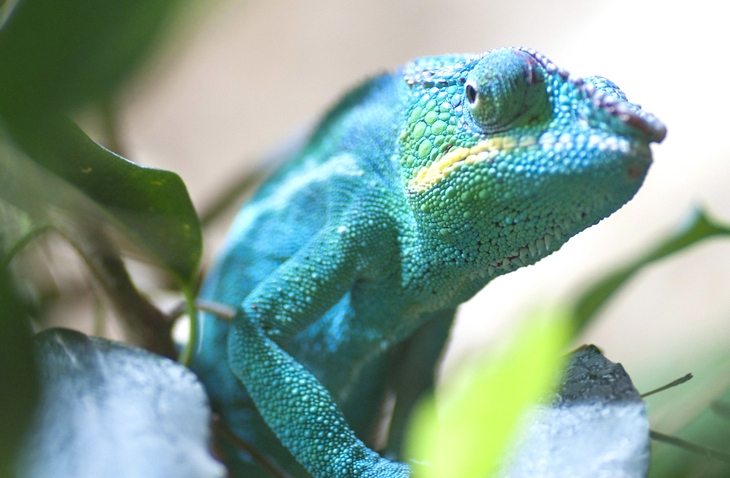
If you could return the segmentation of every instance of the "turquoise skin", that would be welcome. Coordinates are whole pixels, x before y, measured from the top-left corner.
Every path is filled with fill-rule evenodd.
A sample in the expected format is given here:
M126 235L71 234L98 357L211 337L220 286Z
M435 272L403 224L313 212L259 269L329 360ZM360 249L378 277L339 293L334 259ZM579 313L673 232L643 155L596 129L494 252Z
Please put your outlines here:
M200 297L233 306L239 311L230 324L203 313L200 346L193 365L206 386L216 410L238 436L295 476L336 477L408 477L411 469L400 461L403 428L418 397L433 386L433 372L447 339L455 309L495 277L533 263L560 248L567 239L616 211L637 193L651 162L650 143L662 141L666 129L657 119L630 102L613 83L601 77L574 78L532 49L508 48L477 55L452 55L419 59L393 73L375 77L349 93L323 119L306 145L262 187L238 214L221 255L206 280ZM248 455L223 442L227 462L236 476L271 476ZM384 457L369 448L375 441L387 396L395 399Z

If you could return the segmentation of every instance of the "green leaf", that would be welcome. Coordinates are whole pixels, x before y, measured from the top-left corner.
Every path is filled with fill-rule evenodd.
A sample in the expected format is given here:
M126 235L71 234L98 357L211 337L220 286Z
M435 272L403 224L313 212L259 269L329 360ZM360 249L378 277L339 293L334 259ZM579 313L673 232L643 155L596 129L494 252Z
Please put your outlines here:
M15 2L0 31L0 92L0 113L3 125L12 138L11 148L20 147L26 155L43 168L62 179L52 191L37 189L49 187L47 181L23 181L26 186L22 191L11 184L21 179L11 177L11 170L22 175L38 175L32 168L8 164L11 158L2 158L6 167L0 182L6 184L0 195L16 206L21 201L26 208L32 200L18 200L22 195L43 197L32 205L36 216L51 215L53 224L83 220L100 225L111 223L151 258L164 266L189 290L192 286L202 247L200 226L185 187L178 176L170 172L138 166L97 145L77 127L61 117L60 112L90 101L106 98L143 58L166 22L182 0L130 0L122 2L101 2L94 0L71 0L64 2L48 2L41 0L20 0ZM90 214L88 206L75 201L65 201L63 188L70 184L103 210L103 215ZM63 210L64 218L58 218L58 209Z
M723 225L708 217L705 211L697 208L693 213L686 225L635 260L629 264L612 272L597 282L581 295L576 304L574 312L574 321L576 333L586 326L605 303L638 272L644 267L656 261L681 251L702 240L719 235L726 236L730 235L730 227Z
M34 210L35 215L47 215L53 223L62 225L69 221L91 221L113 224L144 251L152 259L167 268L183 285L190 287L193 283L202 250L202 235L199 221L184 184L179 176L171 172L137 165L105 149L90 139L74 124L62 117L32 118L18 116L8 125L14 141L26 154L19 153L8 137L0 138L6 146L0 154L3 173L0 177L0 196L24 210ZM79 191L104 213L95 213L93 208L77 199L68 199ZM41 169L32 166L27 158L53 174L62 181L49 180ZM70 185L76 191L68 191Z
M561 364L560 353L567 341L568 325L563 312L534 313L516 335L517 339L503 353L473 367L461 371L453 382L444 386L445 393L439 395L438 408L433 399L428 399L417 408L408 431L407 454L412 461L416 475L421 478L456 476L466 478L487 476L496 471L520 417L527 408L545 394L556 379L556 373Z
M42 111L65 110L106 95L133 71L160 33L166 21L181 2L177 0L134 0L114 1L80 0L51 1L43 0L19 0L0 30L0 92L0 107L4 110L24 110L36 113Z
M21 440L28 426L37 402L38 388L34 359L32 351L32 334L28 319L28 312L24 303L20 300L7 270L2 268L0 275L0 425L0 477L5 478L14 476L12 469L15 454L21 446ZM2 223L1 237L6 224Z
M209 433L210 411L203 386L190 370L170 360L140 349L68 330L52 329L41 333L34 339L35 353L42 385L39 410L19 460L20 475L37 478L122 476L128 477L224 477L225 468L212 458L209 451Z

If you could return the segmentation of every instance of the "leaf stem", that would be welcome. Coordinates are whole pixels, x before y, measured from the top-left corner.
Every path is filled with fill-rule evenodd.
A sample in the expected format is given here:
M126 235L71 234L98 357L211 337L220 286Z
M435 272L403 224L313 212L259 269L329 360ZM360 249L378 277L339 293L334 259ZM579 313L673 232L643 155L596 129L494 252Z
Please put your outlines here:
M48 224L38 226L32 229L13 245L10 249L7 254L4 255L0 261L0 271L5 270L14 257L27 245L38 236L53 228L53 226Z
M195 299L195 295L189 285L183 285L182 290L185 300L185 312L189 320L189 335L188 340L179 357L178 358L178 362L186 366L190 364L193 355L198 346L198 328L199 324Z
M195 301L195 307L199 310L211 313L222 320L229 321L236 315L236 309L227 305L216 302L198 298ZM186 302L182 302L168 313L168 317L170 320L174 320L186 313L187 309Z

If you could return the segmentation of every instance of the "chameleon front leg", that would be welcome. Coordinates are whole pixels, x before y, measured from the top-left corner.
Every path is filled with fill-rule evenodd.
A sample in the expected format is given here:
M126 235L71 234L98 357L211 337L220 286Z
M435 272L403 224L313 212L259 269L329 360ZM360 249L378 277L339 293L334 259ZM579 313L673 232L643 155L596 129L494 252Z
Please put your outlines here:
M408 477L410 473L407 465L386 460L370 449L353 433L331 395L311 373L282 349L274 339L291 336L319 318L344 295L354 282L357 272L357 260L351 244L343 238L341 229L323 231L293 257L283 264L245 299L236 317L232 320L228 340L228 360L232 371L244 385L267 424L300 463L315 477L330 478L380 477L391 478Z
M438 312L417 330L409 339L398 345L390 359L389 386L395 393L396 400L394 409L391 417L385 454L390 457L402 457L403 449L406 427L410 418L412 410L420 398L426 393L433 391L436 369L443 353L455 315L456 309L447 309Z

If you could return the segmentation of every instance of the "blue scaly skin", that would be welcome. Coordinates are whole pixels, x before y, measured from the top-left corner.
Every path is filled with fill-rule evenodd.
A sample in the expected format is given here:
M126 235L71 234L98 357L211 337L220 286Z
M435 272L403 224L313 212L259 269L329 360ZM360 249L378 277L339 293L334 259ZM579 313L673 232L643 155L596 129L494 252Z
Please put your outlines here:
M371 79L352 91L325 117L303 149L277 173L239 213L222 254L206 281L201 296L236 307L239 312L230 324L206 315L202 322L202 345L193 365L205 382L217 410L236 433L296 476L335 477L408 477L410 467L398 461L403 429L416 399L433 385L433 371L446 340L456 307L498 276L533 263L560 248L567 239L609 215L631 199L641 185L651 161L649 143L662 141L666 129L657 119L630 102L613 83L601 77L574 78L532 49L508 48L477 55L451 55L418 59L395 72ZM388 395L395 398L385 454L395 460L385 459L371 449ZM269 476L246 456L229 446L228 460L237 476Z

